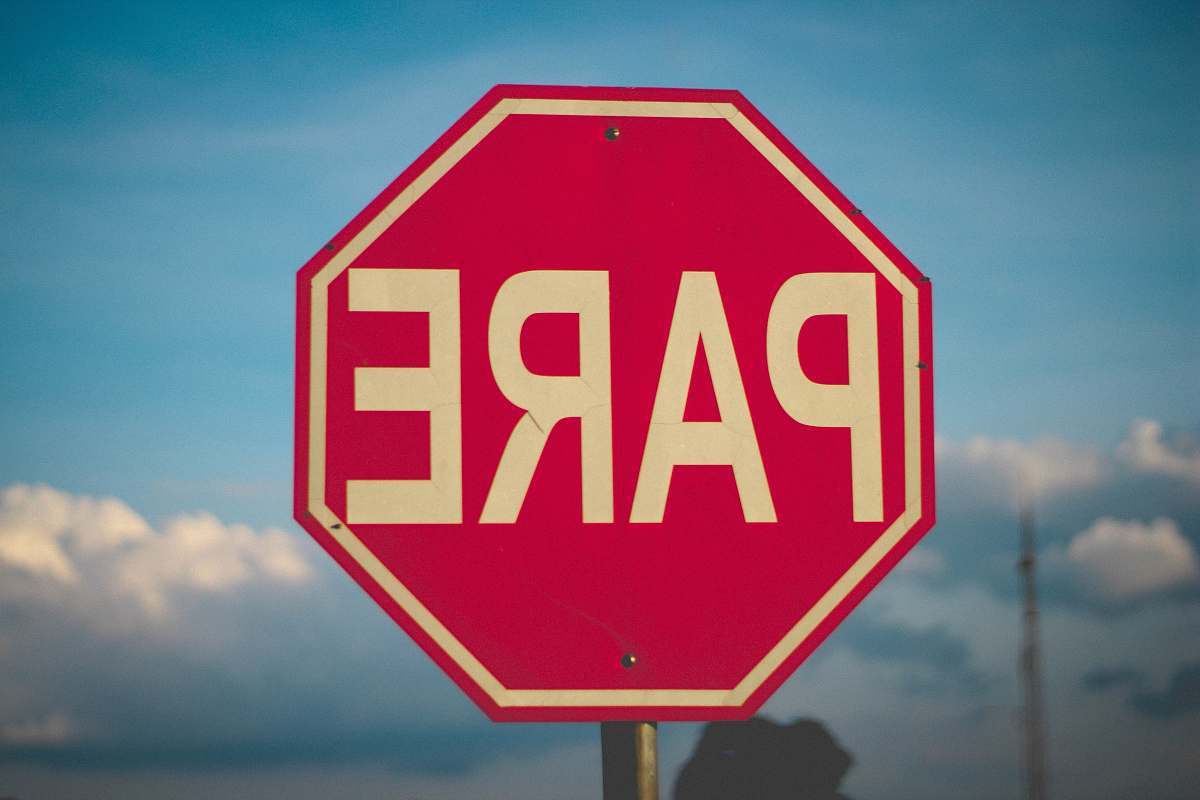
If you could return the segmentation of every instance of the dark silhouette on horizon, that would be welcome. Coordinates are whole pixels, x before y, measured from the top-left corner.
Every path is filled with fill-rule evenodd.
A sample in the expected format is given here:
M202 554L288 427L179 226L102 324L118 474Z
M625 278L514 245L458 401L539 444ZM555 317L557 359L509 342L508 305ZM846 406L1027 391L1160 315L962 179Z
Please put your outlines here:
M849 800L837 790L853 763L853 756L841 747L822 723L811 719L798 719L785 726L763 717L755 717L743 722L712 722L707 725L691 757L680 770L674 789L673 800Z

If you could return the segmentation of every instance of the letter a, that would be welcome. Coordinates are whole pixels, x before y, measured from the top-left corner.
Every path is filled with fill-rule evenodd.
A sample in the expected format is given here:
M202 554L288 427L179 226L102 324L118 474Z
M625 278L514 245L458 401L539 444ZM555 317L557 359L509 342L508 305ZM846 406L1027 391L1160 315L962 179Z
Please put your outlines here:
M731 465L746 522L775 522L776 515L715 275L711 272L682 272L631 512L631 522L662 522L669 486L675 465ZM684 422L683 415L699 342L703 341L721 421L717 422Z

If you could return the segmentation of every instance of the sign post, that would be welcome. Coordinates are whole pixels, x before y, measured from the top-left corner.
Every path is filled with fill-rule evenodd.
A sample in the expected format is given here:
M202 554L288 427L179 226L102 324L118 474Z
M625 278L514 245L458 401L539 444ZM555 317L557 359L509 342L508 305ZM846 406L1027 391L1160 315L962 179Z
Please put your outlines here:
M653 797L655 720L743 719L750 716L934 523L931 289L927 279L737 91L496 86L308 261L298 274L295 514L300 523L488 716L497 721L604 721L606 787L620 748L640 754L634 782Z
M604 800L658 800L657 722L606 722L601 724L601 738L603 793Z

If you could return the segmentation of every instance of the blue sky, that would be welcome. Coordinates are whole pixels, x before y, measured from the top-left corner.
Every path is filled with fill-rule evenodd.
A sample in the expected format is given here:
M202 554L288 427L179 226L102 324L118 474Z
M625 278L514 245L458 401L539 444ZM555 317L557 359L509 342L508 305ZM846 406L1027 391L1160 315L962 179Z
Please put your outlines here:
M1152 763L1200 778L1169 743L1200 734L1192 666L1200 662L1197 579L1200 307L1200 24L1195 4L607 4L400 5L8 5L0 15L0 264L5 335L0 352L0 548L0 732L0 793L71 797L85 785L152 797L158 780L204 792L297 791L327 772L368 794L485 795L491 785L516 791L530 771L565 782L547 796L596 796L570 776L595 764L590 730L491 727L289 522L294 270L493 84L502 82L739 88L934 281L941 520L906 571L891 578L767 706L775 716L821 715L859 759L848 785L854 797L1010 796L1016 785L1012 470L1036 474L1045 547L1052 741L1063 795L1129 791L1171 798L1171 787L1118 753L1155 752ZM206 588L188 582L187 558L214 557L228 580ZM694 725L664 731L664 755L678 764L694 741ZM145 558L155 582L98 553L96 542L119 541L121 558ZM928 779L906 773L904 758L932 764ZM1090 785L1085 765L1101 758L1112 766ZM98 523L92 496L121 504ZM1110 561L1142 568L1132 586ZM914 744L889 756L902 727ZM1126 731L1101 737L1100 722Z

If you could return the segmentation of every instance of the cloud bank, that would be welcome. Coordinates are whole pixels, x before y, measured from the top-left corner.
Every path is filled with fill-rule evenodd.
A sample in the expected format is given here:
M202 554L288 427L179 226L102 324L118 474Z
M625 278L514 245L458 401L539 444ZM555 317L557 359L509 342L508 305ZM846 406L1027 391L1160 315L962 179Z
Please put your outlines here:
M1118 457L1137 471L1174 477L1200 488L1200 449L1194 439L1182 436L1170 443L1164 438L1164 426L1156 420L1139 419L1132 424L1126 437L1117 448Z
M1103 454L1094 448L1079 446L1054 438L1041 439L1030 443L979 436L958 445L943 444L943 458L951 462L957 461L982 472L999 487L1016 498L1023 491L1036 496L1045 496L1095 486L1108 476L1109 466Z
M46 605L68 606L83 614L105 613L109 624L135 624L168 620L174 612L172 598L184 594L228 594L249 584L304 585L313 579L313 569L296 545L294 538L275 528L257 532L244 525L226 525L208 513L183 514L170 519L157 531L125 503L117 499L75 496L48 486L15 484L0 491L0 565L9 575L0 585L0 599L19 599L34 594Z
M274 776L329 770L385 783L397 795L446 796L501 780L497 797L535 781L506 774L506 763L553 770L557 753L576 753L575 771L594 767L595 726L493 726L306 537L289 531L232 524L200 511L150 523L122 500L79 496L46 486L16 485L0 490L0 696L0 765L26 770L47 769L85 782L80 765L101 765L129 778L161 769L201 786L222 770L241 781L254 770ZM1096 752L1118 752L1162 768L1146 786L1167 797L1178 779L1171 774L1200 723L1194 700L1198 569L1193 492L1179 474L1148 466L1176 461L1130 457L1132 442L1156 442L1178 458L1187 452L1177 442L1136 422L1121 445L1107 449L1050 439L1027 442L985 437L938 444L942 522L766 706L778 719L817 714L860 758L848 791L853 796L883 796L896 785L932 798L1006 796L1016 790L1018 741L1011 721L1021 702L1016 667L1020 612L1014 572L1016 476L1033 476L1047 561L1060 569L1044 575L1044 644L1055 774L1100 798L1117 798L1113 776L1123 774L1119 758L1095 768ZM664 726L664 775L684 760L698 726ZM591 797L590 787L558 782L554 796ZM914 777L911 763L930 766Z
M1131 424L1122 440L1110 450L1053 437L1045 437L1030 441L978 436L961 441L937 437L936 454L942 474L972 479L978 484L972 491L983 499L1018 504L1023 498L1039 502L1100 487L1129 476L1148 476L1165 477L1200 487L1200 448L1191 436L1183 434L1168 437L1162 422L1139 418Z
M493 726L407 637L303 533L227 523L207 512L177 514L153 524L120 499L77 495L44 485L14 484L0 491L0 770L23 764L32 768L138 770L290 769L298 765L374 765L411 777L412 786L433 785L439 776L462 776L499 759L536 757L549 749L573 745L595 731L574 726Z

